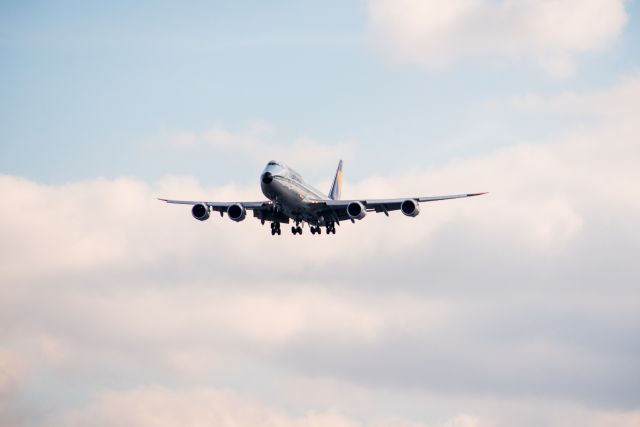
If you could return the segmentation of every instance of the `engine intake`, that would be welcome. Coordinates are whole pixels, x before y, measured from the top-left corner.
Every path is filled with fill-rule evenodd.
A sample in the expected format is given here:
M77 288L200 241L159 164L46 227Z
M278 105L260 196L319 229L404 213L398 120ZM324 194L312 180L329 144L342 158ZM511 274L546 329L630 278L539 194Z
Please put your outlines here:
M230 219L234 221L239 222L244 220L246 216L246 210L242 204L232 204L234 205L229 206L227 210L227 213Z
M420 211L419 208L419 203L415 200L411 199L407 199L401 203L401 210L403 214L410 217L414 217L418 215Z
M208 219L210 216L209 209L203 204L195 204L192 208L192 216L196 219L200 221L204 221Z
M355 201L348 204L347 208L347 212L350 218L359 220L363 219L366 215L366 210L363 204L359 202Z

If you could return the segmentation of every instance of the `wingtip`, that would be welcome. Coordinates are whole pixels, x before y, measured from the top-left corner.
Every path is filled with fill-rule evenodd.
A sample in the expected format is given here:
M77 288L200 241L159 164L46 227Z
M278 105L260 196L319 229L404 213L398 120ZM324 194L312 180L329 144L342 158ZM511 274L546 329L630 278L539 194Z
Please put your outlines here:
M488 192L481 192L477 193L474 193L468 194L469 197L476 196L484 195L490 193Z

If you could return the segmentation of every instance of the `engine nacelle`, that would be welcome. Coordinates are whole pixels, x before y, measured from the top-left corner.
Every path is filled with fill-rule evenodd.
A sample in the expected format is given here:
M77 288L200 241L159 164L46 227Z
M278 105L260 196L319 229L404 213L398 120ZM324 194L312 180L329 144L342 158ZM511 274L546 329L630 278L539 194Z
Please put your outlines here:
M203 204L199 203L201 204L195 204L192 208L192 214L194 218L200 221L204 221L208 219L210 215L208 207Z
M366 215L366 210L363 204L359 202L355 201L350 203L347 207L347 212L350 218L359 220L363 219Z
M243 205L238 203L239 204L234 204L228 207L227 212L228 215L230 219L234 221L239 222L244 220L246 216L246 210Z
M415 200L411 199L407 199L401 203L401 210L403 214L410 217L414 217L418 215L420 211L419 207L419 203Z

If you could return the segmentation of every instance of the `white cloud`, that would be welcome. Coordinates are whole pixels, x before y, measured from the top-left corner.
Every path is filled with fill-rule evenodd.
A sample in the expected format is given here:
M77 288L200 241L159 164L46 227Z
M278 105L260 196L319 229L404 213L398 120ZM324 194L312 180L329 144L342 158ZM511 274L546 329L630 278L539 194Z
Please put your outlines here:
M18 402L21 392L21 388L28 370L28 364L21 358L21 354L14 349L8 348L4 342L0 350L0 425L9 425L12 423L17 423L21 416L21 409Z
M11 394L22 379L26 368L24 361L22 361L18 353L14 351L0 349L0 401L4 401Z
M179 392L162 388L148 388L124 393L104 393L97 402L87 408L70 412L60 425L69 427L90 425L103 427L125 425L133 427L142 427L153 426L157 427L178 425L195 427L199 426L242 427L256 426L309 427L321 427L325 426L348 427L357 425L339 414L331 412L321 413L312 413L296 418L292 417L281 411L252 400L238 396L233 393L211 389L190 390Z
M100 427L108 427L124 425L135 427L156 427L182 425L191 427L204 426L238 427L267 426L290 427L471 427L494 427L498 425L510 425L488 418L464 414L456 415L438 423L425 423L397 417L368 417L362 420L348 416L333 408L316 411L307 411L298 415L293 415L283 409L231 391L212 388L171 389L157 386L140 388L128 391L114 391L102 392L89 404L81 408L70 410L57 420L48 420L47 424L59 427L68 427L90 425ZM637 426L640 419L640 411L599 411L570 408L561 405L543 406L534 403L529 409L520 402L512 402L513 409L505 411L514 413L508 422L523 426L533 426L550 421L546 414L552 412L567 425L579 425L585 427L600 427L611 426L628 427Z
M353 154L356 144L352 141L333 143L322 143L305 136L297 138L291 142L278 141L276 129L269 123L263 120L256 120L247 124L244 128L237 130L231 130L221 124L216 124L204 132L179 132L170 137L169 142L172 147L183 149L193 149L212 150L216 152L251 159L258 164L262 164L268 159L275 158L300 167L311 166L324 161L333 161L337 163L338 159L350 158Z
M505 108L515 108L525 113L532 114L575 115L589 119L606 119L609 124L626 131L629 126L635 126L635 119L638 113L638 98L640 98L640 73L637 72L625 78L613 87L590 91L586 93L566 92L551 96L544 97L539 95L531 94L512 99Z
M567 425L566 420L590 420L583 425L611 422L633 424L637 419L638 302L636 297L639 272L635 258L640 237L637 225L640 208L640 183L637 110L639 78L634 76L607 90L554 97L532 96L509 102L525 111L576 115L579 124L544 141L525 143L472 159L461 160L430 170L346 183L345 196L389 197L394 195L488 190L492 193L481 198L426 204L418 218L369 216L359 224L343 224L335 236L272 236L252 218L239 224L215 216L203 224L192 219L187 206L168 206L155 200L155 196L254 200L259 189L230 185L206 189L193 178L168 177L152 185L128 178L47 185L12 176L0 176L0 241L11 242L0 247L0 340L12 356L1 360L11 373L21 364L39 367L28 382L21 374L0 382L0 390L77 387L90 396L104 389L131 390L103 394L88 406L77 407L65 420L74 426L92 417L108 425L135 406L144 410L132 413L129 425L159 423L155 417L173 421L186 412L202 415L185 423L227 416L230 424L246 425L267 416L288 425L321 425L325 422L359 425L403 413L403 401L419 407L427 395L444 414L421 413L413 419L428 426L525 425L508 409L519 401L529 414L541 413L545 425ZM251 392L258 400L286 407L293 400L303 412L333 406L348 415L320 411L316 419L261 404L245 406L244 399L206 388L212 384ZM385 407L381 417L354 417L348 412L360 393L375 393L387 393L365 408ZM334 380L340 385L323 390L313 379ZM52 399L40 390L35 401ZM186 384L187 391L174 391L174 384ZM143 388L158 382L168 388Z
M627 19L623 0L527 0L523 1L503 0L455 0L447 2L415 0L369 0L369 14L375 42L399 60L434 67L442 66L458 58L491 57L528 58L550 75L556 77L565 77L573 72L575 57L581 53L599 51L607 47L619 36Z
M235 427L269 426L278 427L459 427L490 427L494 424L469 415L459 415L441 424L431 425L399 419L375 419L363 422L348 417L335 410L313 411L297 416L290 415L283 410L231 392L211 388L205 389L171 390L160 387L149 387L126 392L104 392L95 402L84 408L71 411L56 425L60 427L87 426L107 427L125 425L133 427L158 427L178 425L192 427L204 426Z

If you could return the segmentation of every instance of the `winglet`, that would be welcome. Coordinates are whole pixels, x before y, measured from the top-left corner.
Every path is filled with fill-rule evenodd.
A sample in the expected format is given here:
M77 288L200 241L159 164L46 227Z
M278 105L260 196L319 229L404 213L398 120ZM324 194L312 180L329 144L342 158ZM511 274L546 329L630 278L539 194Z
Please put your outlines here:
M333 182L328 195L330 199L335 200L339 200L341 196L342 178L342 172L343 162L344 161L340 160L335 175Z

